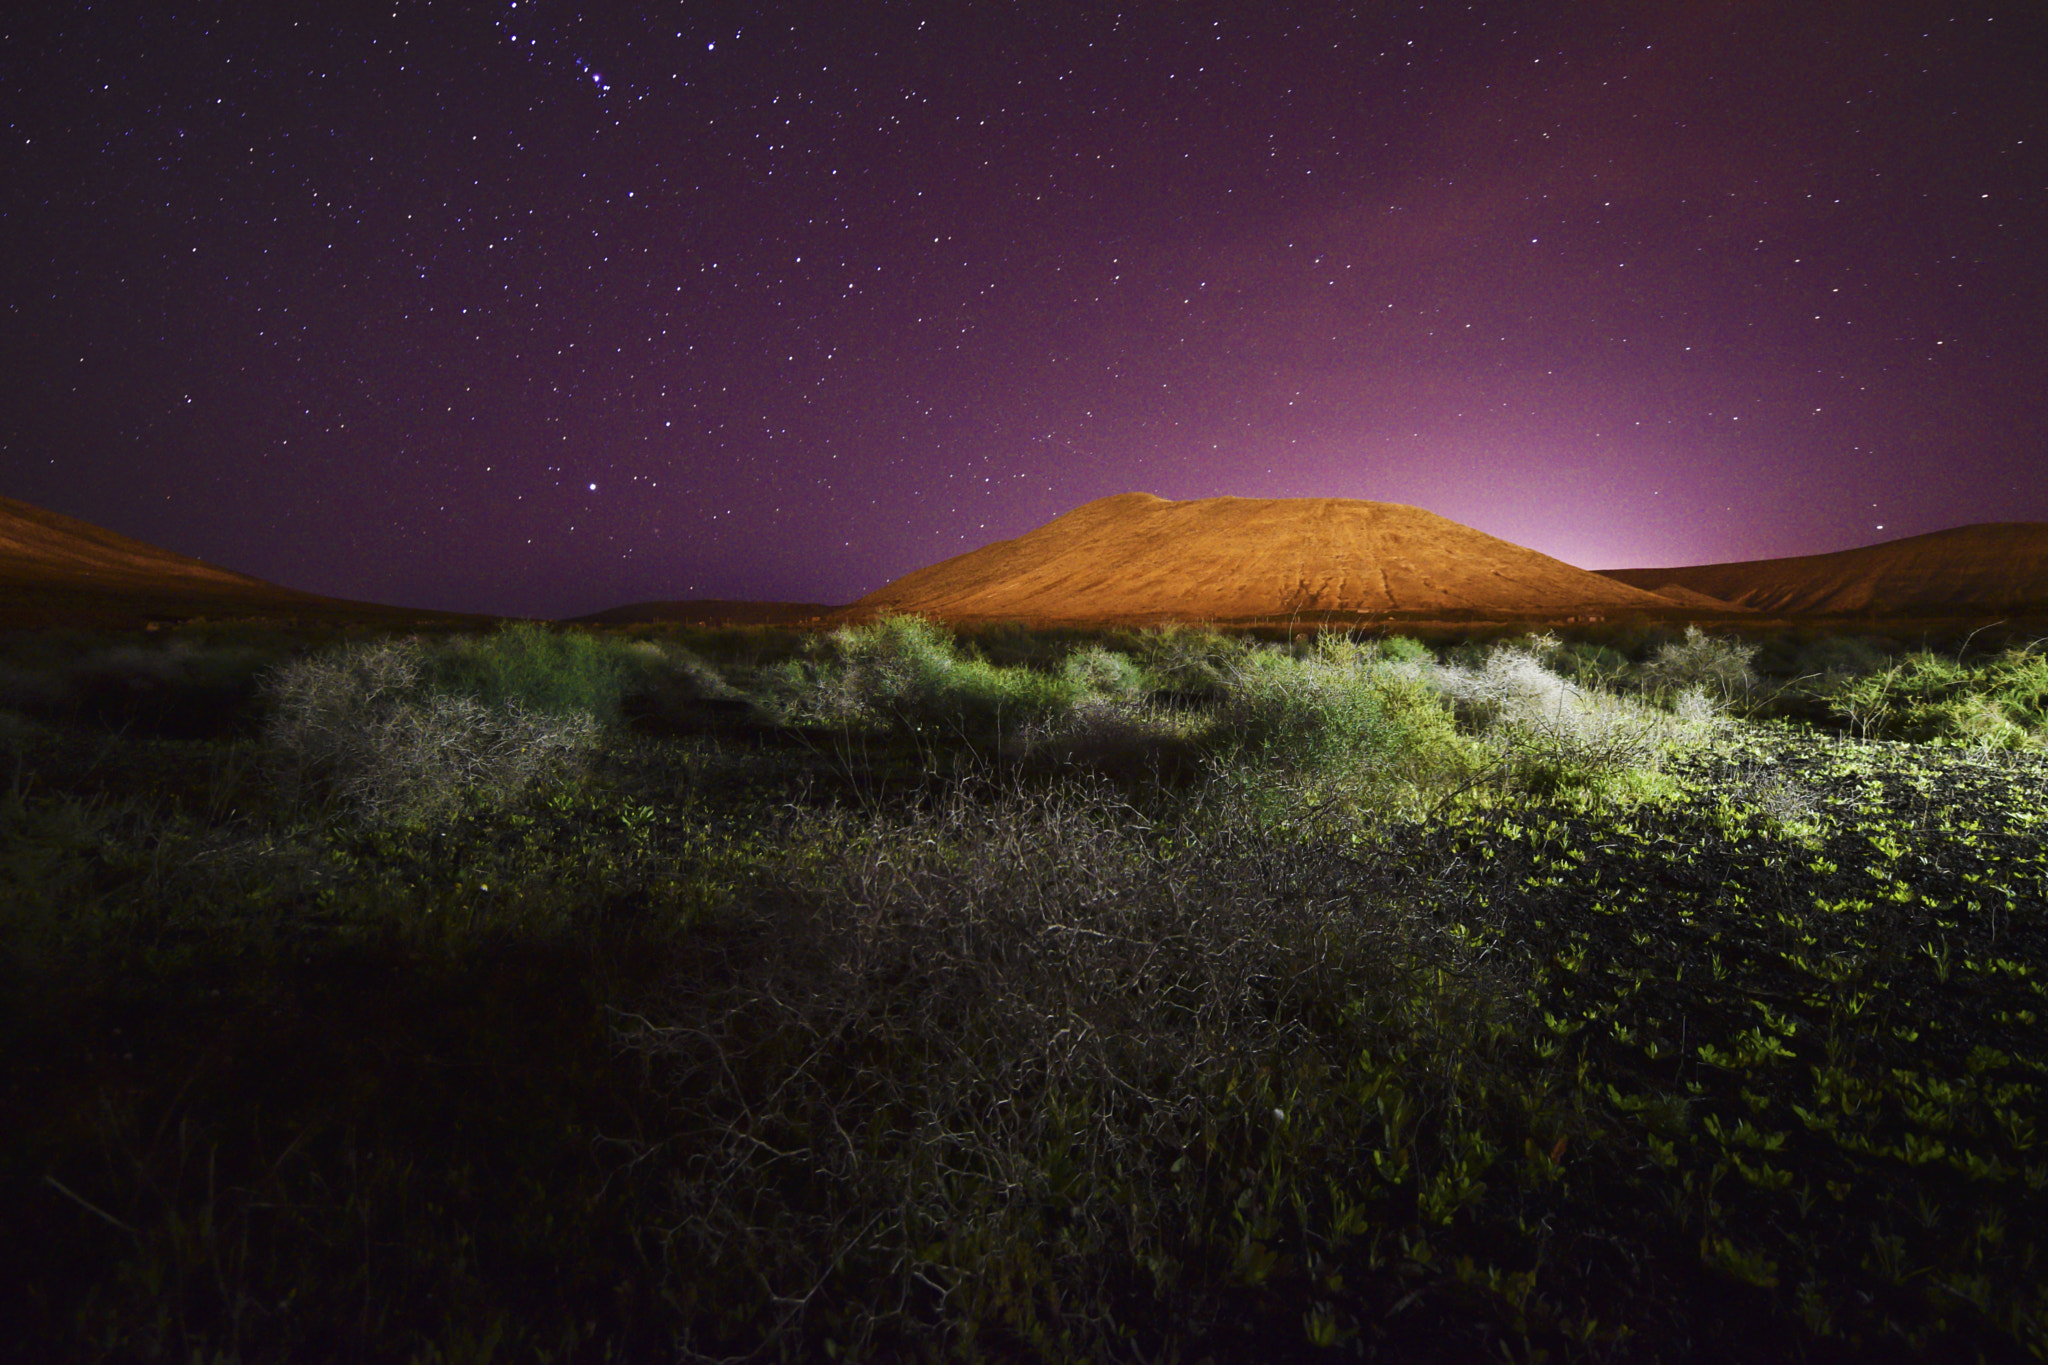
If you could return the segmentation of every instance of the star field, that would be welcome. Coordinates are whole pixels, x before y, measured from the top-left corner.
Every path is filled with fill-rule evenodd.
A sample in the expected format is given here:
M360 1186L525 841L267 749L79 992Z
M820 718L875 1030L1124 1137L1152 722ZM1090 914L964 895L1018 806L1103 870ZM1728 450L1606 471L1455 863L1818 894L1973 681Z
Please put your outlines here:
M2048 20L2034 4L1307 4L519 3L230 6L172 4L52 4L0 22L0 306L5 308L0 491L295 588L412 605L548 616L692 595L836 602L1109 493L1355 497L1412 503L1589 568L1821 552L1981 520L2047 520Z

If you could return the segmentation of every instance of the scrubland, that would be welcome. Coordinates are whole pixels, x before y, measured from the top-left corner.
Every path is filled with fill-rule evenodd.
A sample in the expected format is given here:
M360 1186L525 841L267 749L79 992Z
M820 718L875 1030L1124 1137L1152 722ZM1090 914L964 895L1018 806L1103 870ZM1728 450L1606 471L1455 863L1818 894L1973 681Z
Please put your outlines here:
M57 1360L2005 1360L2048 1356L2048 757L2048 661L2039 650L1942 654L1860 639L1257 639L1189 631L952 634L899 617L823 637L749 629L351 639L188 630L151 638L21 635L0 651L0 1015L6 1086L0 1334L26 1358Z

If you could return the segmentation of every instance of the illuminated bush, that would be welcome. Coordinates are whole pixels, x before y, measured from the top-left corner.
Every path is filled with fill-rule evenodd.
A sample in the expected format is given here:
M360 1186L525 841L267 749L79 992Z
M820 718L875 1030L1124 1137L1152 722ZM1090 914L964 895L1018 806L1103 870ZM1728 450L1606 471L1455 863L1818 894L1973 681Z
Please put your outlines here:
M955 740L980 749L998 748L1067 711L1088 692L1084 663L1073 672L1050 673L1028 668L1003 668L961 653L944 627L915 616L888 616L864 625L842 628L831 635L822 661L783 669L781 710L785 718L803 723L891 729Z
M471 698L489 708L513 704L528 711L555 716L589 715L605 723L617 718L622 690L632 678L649 672L653 659L632 644L580 631L557 631L535 623L514 623L488 635L456 637L414 656L435 691Z
M1488 751L1500 786L1541 795L1571 791L1599 799L1648 793L1667 754L1704 742L1712 733L1716 709L1696 687L1679 692L1669 713L1635 699L1578 685L1547 669L1525 645L1494 646L1480 667L1443 666L1430 676L1457 704L1460 714Z
M1457 734L1450 710L1428 680L1433 664L1383 662L1376 648L1326 634L1306 653L1271 648L1247 652L1225 675L1226 698L1216 718L1214 737L1220 771L1241 797L1268 813L1286 818L1324 809L1347 817L1414 809L1447 784L1454 784L1471 766L1470 746Z
M1080 695L1127 701L1136 699L1147 689L1144 670L1128 655L1093 644L1069 654L1061 663L1060 676Z
M288 786L326 796L368 820L424 819L446 811L466 795L499 800L579 759L598 739L600 725L587 711L553 715L515 697L490 703L431 685L428 651L415 641L384 641L351 646L296 661L273 672L264 685L270 711L264 737Z

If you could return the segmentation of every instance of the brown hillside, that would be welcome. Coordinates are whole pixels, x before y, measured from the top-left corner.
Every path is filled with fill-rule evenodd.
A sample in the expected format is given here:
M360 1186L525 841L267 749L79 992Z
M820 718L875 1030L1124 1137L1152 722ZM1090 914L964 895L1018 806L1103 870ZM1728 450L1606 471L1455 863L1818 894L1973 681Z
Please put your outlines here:
M1359 500L1212 498L1177 502L1135 492L1094 501L1014 540L1001 541L908 574L857 601L851 611L917 613L950 620L1053 622L1185 620L1258 621L1328 618L1517 619L1673 612L1679 605L1413 507Z
M1776 616L2035 616L2048 614L2048 523L1987 523L1956 528L1828 554L1673 568L1607 570L1603 575L1623 584L1660 591L1670 584Z
M411 620L453 618L448 613L423 612L316 596L214 566L12 498L0 497L0 627L74 625L119 628L160 620L215 618Z
M254 578L217 567L12 498L0 497L0 583L9 586L92 586L162 590L176 586L210 592L271 593L291 591Z

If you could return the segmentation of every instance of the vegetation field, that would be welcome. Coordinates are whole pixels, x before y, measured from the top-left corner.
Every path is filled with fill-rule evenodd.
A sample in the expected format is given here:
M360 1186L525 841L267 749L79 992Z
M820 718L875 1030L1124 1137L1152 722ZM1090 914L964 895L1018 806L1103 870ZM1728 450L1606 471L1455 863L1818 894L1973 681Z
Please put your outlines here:
M1256 640L1190 630L969 635L900 617L822 637L760 629L325 638L195 629L138 637L22 634L0 649L0 1342L31 1360L1867 1361L2048 1358L2048 658L1840 639Z

